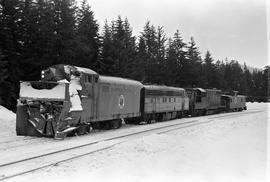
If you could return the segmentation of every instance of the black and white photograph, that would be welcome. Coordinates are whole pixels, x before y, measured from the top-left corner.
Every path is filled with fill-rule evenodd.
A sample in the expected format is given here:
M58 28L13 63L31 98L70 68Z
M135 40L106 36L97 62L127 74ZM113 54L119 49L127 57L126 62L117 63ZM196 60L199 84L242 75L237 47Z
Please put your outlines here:
M265 182L270 180L270 145L269 141L270 95L270 0L95 0L0 0L0 182L77 182L82 181L107 182Z

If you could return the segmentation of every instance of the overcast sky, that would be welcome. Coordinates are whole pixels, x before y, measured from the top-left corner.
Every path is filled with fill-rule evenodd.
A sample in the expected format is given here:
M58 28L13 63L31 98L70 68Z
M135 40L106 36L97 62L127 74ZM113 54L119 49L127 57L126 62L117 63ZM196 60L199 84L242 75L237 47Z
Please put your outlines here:
M171 37L178 28L185 42L188 42L191 36L193 36L204 57L206 50L210 50L215 59L225 60L226 56L229 60L233 59L237 60L241 63L245 62L249 65L261 68L267 65L267 37L266 0L161 0L88 0L89 3L102 29L106 18L109 21L115 20L119 14L124 18L127 17L133 29L134 35L140 35L147 20L156 26L164 26L166 36Z

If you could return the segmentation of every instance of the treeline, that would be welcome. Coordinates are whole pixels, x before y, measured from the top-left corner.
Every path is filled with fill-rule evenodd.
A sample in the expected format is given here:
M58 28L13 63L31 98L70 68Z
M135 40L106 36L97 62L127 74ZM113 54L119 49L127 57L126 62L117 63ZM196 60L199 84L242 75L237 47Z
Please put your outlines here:
M162 26L155 27L148 20L139 36L134 36L131 27L127 18L123 19L121 15L111 22L105 22L104 27L100 28L89 5L84 0L81 4L77 5L74 0L0 0L0 104L15 111L18 96L20 80L40 80L40 70L54 64L70 64L90 68L101 74L124 77L151 84L162 84L171 86L186 87L218 88L225 90L237 90L253 99L265 99L267 95L267 80L269 72L269 66L262 70L249 71L246 65L242 66L235 60L214 60L208 50L205 54L201 53L193 37L186 43L181 36L181 34L177 29L173 37L167 37Z

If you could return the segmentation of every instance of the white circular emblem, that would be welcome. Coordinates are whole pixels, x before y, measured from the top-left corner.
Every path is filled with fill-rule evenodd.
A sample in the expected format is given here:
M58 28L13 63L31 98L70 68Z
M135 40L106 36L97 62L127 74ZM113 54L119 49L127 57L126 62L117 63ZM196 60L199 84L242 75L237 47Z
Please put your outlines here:
M125 100L123 95L120 95L119 98L119 103L118 104L120 109L123 109L125 104Z

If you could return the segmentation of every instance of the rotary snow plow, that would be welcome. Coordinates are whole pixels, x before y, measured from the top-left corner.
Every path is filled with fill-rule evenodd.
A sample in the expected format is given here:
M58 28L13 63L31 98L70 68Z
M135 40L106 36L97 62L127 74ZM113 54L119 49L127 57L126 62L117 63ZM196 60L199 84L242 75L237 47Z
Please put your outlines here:
M44 70L42 73L43 80L39 81L24 82L20 82L20 97L18 100L16 118L16 129L17 135L48 137L53 137L57 139L61 139L75 131L81 126L80 120L82 109L79 95L77 91L81 89L79 80L75 75L70 76L58 74L57 78L55 73L53 77L49 76L56 70L46 70L48 75L44 77Z

